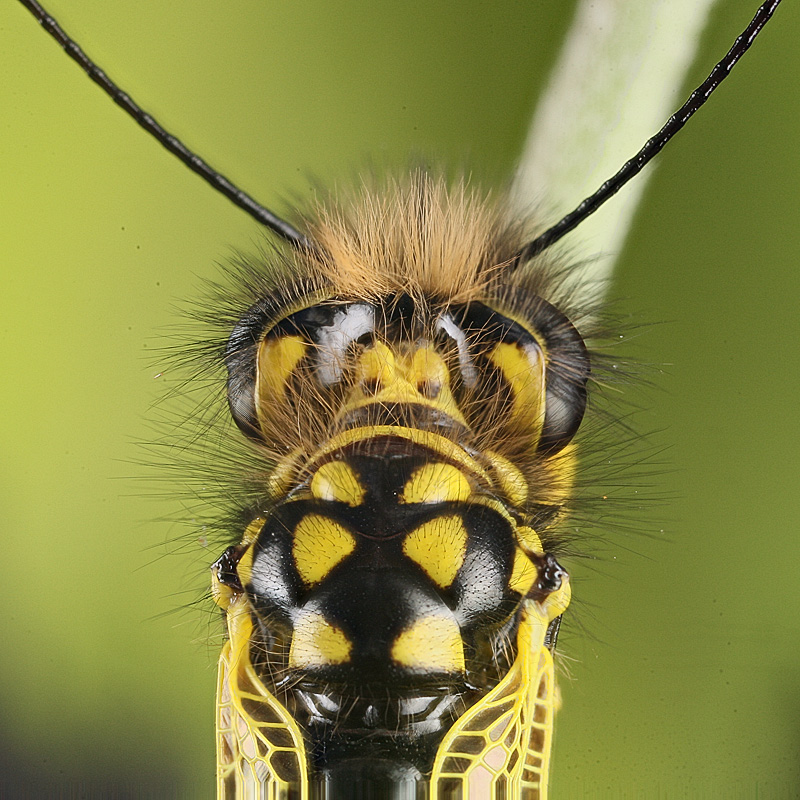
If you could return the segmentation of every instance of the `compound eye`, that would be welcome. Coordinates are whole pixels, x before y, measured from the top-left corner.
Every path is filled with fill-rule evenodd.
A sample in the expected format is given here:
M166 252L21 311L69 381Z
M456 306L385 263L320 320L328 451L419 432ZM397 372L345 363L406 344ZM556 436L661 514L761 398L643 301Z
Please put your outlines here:
M536 296L532 300L522 321L514 320L479 302L454 308L437 320L437 329L449 338L451 347L457 354L461 405L472 426L479 429L501 425L526 448L532 445L541 452L554 453L563 448L576 433L584 415L587 397L586 386L590 369L588 356L582 338L566 317L553 306Z
M537 337L541 339L547 356L547 379L545 420L538 450L550 453L558 452L573 438L581 423L586 409L588 393L587 384L591 369L590 358L584 341L580 334L564 314L542 298L537 297L530 310L530 321Z
M354 346L373 337L375 322L375 308L367 303L340 303L325 301L290 314L277 321L263 310L265 304L256 304L241 319L230 336L226 353L228 372L228 402L234 422L250 438L261 442L283 441L287 429L299 429L298 415L314 415L317 401L323 402L323 392L343 383ZM298 391L301 383L305 386L304 392Z

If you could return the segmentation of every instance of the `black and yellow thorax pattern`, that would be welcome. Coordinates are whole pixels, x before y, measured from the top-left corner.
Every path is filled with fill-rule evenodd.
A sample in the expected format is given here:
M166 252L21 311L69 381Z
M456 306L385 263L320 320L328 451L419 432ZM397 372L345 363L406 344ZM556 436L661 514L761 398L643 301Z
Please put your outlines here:
M551 649L570 592L567 577L545 545L571 496L574 465L573 437L584 413L589 363L583 341L567 317L542 295L542 275L521 271L513 281L503 280L503 253L483 242L476 261L434 274L428 261L448 257L446 224L440 242L393 240L391 223L382 242L357 249L358 231L340 219L336 245L326 240L324 224L316 236L338 260L317 273L281 280L240 319L227 347L229 404L235 421L248 438L273 454L275 465L266 481L262 509L252 513L243 538L215 564L215 597L227 611L230 640L221 662L219 713L220 793L226 797L261 797L254 787L269 786L273 797L344 797L353 783L418 791L415 797L544 797L554 701ZM438 204L427 208L428 218L450 202L450 219L476 212L423 182ZM358 258L377 261L358 287L350 285ZM491 239L499 222L490 215L471 232Z

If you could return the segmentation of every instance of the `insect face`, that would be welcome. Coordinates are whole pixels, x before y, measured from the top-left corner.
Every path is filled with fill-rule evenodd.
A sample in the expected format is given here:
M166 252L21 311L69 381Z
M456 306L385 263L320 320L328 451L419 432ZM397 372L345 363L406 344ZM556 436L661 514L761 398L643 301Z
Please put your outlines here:
M787 4L771 32L728 88L664 158L620 268L625 305L665 324L643 337L644 360L668 365L665 396L650 397L670 460L684 470L662 480L667 493L681 498L677 511L651 513L652 526L631 510L634 527L660 527L666 515L673 546L625 536L608 545L608 560L633 549L649 558L627 558L621 582L582 579L586 626L625 657L610 657L605 646L567 638L568 651L582 659L574 686L562 681L571 713L562 715L557 754L563 794L588 786L684 788L689 776L707 775L716 786L741 787L753 781L796 784L792 746L793 655L796 645L794 463L798 433L794 410L796 156L794 150L797 11ZM11 276L3 295L13 389L4 393L10 438L7 517L16 552L30 552L31 542L47 542L35 562L38 591L20 616L19 597L31 598L31 570L8 571L5 617L17 657L7 668L14 760L29 777L42 761L28 761L32 740L53 742L49 757L70 775L126 774L207 775L210 732L208 651L193 654L170 623L139 624L184 585L185 561L162 562L135 573L143 548L176 534L130 523L154 516L106 477L131 472L117 461L137 458L126 442L149 435L135 423L151 389L136 364L144 342L169 317L172 298L194 295L193 279L227 243L250 242L253 226L150 145L34 30L20 12L4 21L4 113L3 164L12 165L3 253ZM79 5L59 13L90 49L138 91L154 92L168 73L176 95L146 97L149 107L166 109L182 130L200 133L203 148L263 195L279 186L307 193L295 167L338 177L367 152L386 151L388 160L404 158L410 143L458 159L469 149L474 161L500 173L513 163L533 92L527 78L545 75L545 49L567 25L562 2L532 23L499 6L490 26L480 11L474 34L435 8L425 10L429 40L414 37L422 10L388 24L359 7L360 28L332 18L325 3L300 22L289 14L260 23L232 8L160 6L154 18L142 7L120 22L121 7ZM720 10L697 58L696 78L727 44L751 4L737 1ZM209 91L194 112L183 101L217 74L230 78L219 92ZM108 731L128 734L127 767L111 752ZM197 39L156 34L181 29L188 15L199 21ZM385 55L399 24L404 53ZM738 748L744 726L753 749L745 759ZM131 56L119 69L114 35ZM196 571L213 556L197 543ZM75 613L53 614L53 595ZM752 599L766 581L768 608ZM220 31L234 31L219 60ZM331 41L344 58L338 67L331 62ZM141 59L163 43L165 55ZM58 653L58 669L41 651ZM241 42L257 31L258 46ZM532 31L547 31L531 47ZM109 533L98 548L97 528ZM407 73L419 65L419 84Z

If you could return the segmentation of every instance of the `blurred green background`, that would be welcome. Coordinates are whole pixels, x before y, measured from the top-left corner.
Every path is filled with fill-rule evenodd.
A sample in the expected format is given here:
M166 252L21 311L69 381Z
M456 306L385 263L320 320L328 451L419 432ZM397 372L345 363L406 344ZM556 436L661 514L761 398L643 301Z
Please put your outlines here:
M212 797L214 766L213 701L219 628L214 611L197 603L218 548L161 519L180 511L180 503L158 504L136 480L148 410L163 389L152 360L179 300L193 296L235 245L246 249L260 236L254 224L160 149L90 83L16 3L6 2L0 15L2 214L2 419L0 508L4 562L0 605L5 640L0 650L0 784L11 797ZM651 433L646 447L663 467L648 493L662 499L648 510L633 503L627 516L645 535L613 535L600 561L573 560L575 620L562 637L571 678L562 680L564 707L557 721L553 797L794 797L800 790L800 480L798 223L800 112L800 10L788 2L716 98L666 151L646 194L618 267L617 311L641 323L632 348L642 361L655 365L636 426ZM132 4L53 0L52 11L95 59L163 122L264 203L286 209L283 198L308 195L311 177L346 182L367 160L403 166L410 152L433 153L449 164L469 164L484 181L502 182L513 168L536 97L570 19L571 2L544 2L270 3L152 2ZM755 0L720 2L686 87L700 80L754 12Z

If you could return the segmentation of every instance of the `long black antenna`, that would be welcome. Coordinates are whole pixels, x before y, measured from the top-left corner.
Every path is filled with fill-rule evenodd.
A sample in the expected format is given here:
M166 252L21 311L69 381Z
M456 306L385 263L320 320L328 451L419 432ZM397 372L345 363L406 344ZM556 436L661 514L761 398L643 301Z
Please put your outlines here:
M209 184L245 211L259 223L269 228L298 249L314 252L316 248L312 242L288 223L257 202L223 175L215 170L197 154L187 148L182 141L167 131L149 114L142 109L133 99L108 77L104 71L88 57L77 43L69 37L54 18L35 0L19 0L39 22L47 33L55 39L65 51L106 94L164 147Z
M614 176L607 180L590 196L582 201L576 208L547 230L522 248L515 259L517 266L537 255L571 231L601 206L649 163L707 100L749 48L763 27L768 22L781 0L770 0L761 5L751 22L737 39L723 59L718 62L704 82L694 91L680 109L672 115L658 132L646 142L636 155L625 163Z

